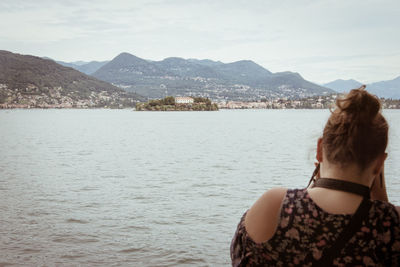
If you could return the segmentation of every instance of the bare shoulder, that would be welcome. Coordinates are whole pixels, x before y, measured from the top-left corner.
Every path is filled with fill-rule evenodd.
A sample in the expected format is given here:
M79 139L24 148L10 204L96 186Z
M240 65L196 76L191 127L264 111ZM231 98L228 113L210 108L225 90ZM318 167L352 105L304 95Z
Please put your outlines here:
M272 237L275 232L277 226L282 202L286 194L287 190L286 188L274 188L265 192L253 205L247 213L245 219L244 223L246 230L249 235L256 243L260 243L264 242L268 240Z

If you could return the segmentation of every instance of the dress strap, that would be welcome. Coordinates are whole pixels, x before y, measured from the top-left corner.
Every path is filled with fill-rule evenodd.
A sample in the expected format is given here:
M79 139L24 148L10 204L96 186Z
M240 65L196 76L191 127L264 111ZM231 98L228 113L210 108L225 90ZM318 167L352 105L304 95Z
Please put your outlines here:
M312 253L306 254L305 262L313 262L313 266L321 267L332 266L333 261L336 257L340 256L341 250L345 247L348 242L361 227L364 220L368 218L368 214L372 204L370 200L370 191L369 187L359 184L351 182L328 178L319 178L314 181L313 187L319 187L349 192L363 196L363 199L355 213L352 217L349 224L340 233L338 237L330 246L323 250L322 257L318 260L314 260Z
M356 232L360 230L364 220L368 218L369 211L372 205L372 202L366 198L363 199L348 225L343 230L339 235L337 239L333 243L330 247L326 248L322 253L322 257L320 259L313 262L312 266L321 267L332 266L334 259L340 256L341 251L346 245L350 239L354 236ZM305 259L312 262L312 255L313 254L309 253Z
M370 198L370 188L364 185L347 181L329 178L319 178L314 181L313 187L319 187L337 190L356 194L368 199Z

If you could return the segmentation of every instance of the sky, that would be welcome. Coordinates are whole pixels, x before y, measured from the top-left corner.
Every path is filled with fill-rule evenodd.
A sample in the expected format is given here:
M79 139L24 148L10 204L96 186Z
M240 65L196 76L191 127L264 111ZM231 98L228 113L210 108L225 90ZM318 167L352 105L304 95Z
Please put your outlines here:
M110 60L122 52L127 52L142 58L153 60L161 60L168 57L177 57L218 60L227 63L245 59L252 60L272 72L289 71L298 72L306 79L320 84L339 79L355 79L364 83L393 79L400 75L400 1L395 0L209 0L60 0L0 0L0 50L6 50L17 53L48 57L68 62L79 61L97 61Z

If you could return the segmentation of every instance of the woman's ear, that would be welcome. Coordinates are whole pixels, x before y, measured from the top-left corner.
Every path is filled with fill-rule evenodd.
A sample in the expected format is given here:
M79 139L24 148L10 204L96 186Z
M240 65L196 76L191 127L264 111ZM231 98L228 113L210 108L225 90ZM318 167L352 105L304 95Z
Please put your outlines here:
M318 162L322 162L323 160L323 151L322 138L319 138L317 144L317 150L316 159Z
M384 153L377 158L373 172L375 174L379 174L382 170L384 166L384 163L388 155L387 153Z

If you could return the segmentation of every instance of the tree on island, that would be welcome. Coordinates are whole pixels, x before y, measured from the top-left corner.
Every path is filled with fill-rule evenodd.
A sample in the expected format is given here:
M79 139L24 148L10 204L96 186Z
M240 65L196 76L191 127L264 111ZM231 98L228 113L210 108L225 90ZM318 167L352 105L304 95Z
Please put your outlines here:
M160 101L162 101L164 105L175 105L175 98L172 96L169 96L165 97L165 98Z
M208 98L197 97L193 97L194 103L203 103L207 105L211 105L211 100Z

